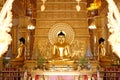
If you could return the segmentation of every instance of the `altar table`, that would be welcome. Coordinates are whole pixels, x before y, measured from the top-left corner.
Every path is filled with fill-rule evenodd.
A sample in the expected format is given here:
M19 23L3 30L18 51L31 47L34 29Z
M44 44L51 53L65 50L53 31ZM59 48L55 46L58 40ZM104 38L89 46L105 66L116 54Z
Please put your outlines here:
M91 80L92 72L93 71L49 71L35 70L37 71L33 71L32 74L32 80ZM39 76L39 79L36 79L35 76Z

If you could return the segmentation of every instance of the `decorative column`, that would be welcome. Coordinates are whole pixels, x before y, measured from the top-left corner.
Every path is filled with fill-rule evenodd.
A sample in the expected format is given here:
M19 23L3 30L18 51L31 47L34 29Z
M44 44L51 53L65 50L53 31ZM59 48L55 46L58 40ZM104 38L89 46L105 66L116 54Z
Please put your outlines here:
M32 53L32 47L33 39L33 35L35 27L36 26L30 25L28 25L27 30L28 28L28 32L27 43L27 59L31 59Z
M97 51L97 46L95 45L97 45L96 41L97 43L96 31L96 29L94 29L93 32L93 40L94 38L93 42L94 40L93 47L93 54L95 58L97 56L97 52L96 49Z
M97 56L96 53L96 27L97 29L95 22L95 18L93 16L90 20L89 18L89 25L88 29L89 27L90 37L90 44L92 45L90 45L92 49L92 52L95 58Z
M0 63L1 67L0 65L0 71L3 67L3 61L1 56L0 58Z
M27 43L27 60L25 60L24 65L24 67L28 70L26 71L31 72L36 66L37 65L35 60L31 59L33 48L33 38L35 27L36 26L30 25L29 24L27 28L28 30Z

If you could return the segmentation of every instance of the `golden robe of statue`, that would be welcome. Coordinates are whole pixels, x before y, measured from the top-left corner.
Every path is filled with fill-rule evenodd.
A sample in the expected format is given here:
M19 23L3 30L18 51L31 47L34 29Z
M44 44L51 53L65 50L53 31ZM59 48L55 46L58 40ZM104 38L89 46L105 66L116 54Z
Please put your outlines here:
M18 54L16 58L18 60L24 60L25 59L25 55L24 57L25 53L24 55L25 51L25 45L23 44L21 44L18 49Z

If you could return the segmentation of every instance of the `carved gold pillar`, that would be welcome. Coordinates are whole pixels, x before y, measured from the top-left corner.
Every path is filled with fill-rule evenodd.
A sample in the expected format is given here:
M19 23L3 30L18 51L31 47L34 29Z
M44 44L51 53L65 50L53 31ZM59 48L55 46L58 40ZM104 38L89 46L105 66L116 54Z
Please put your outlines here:
M28 30L27 43L27 59L31 59L33 49L32 45L33 47L33 35L35 27L36 26L30 25L29 24L27 28Z
M97 51L96 40L96 29L91 29L89 30L90 34L90 42L91 52L93 53L94 57L97 56L97 53L96 49Z
M0 71L2 68L3 64L2 57L0 57L0 63L1 67L0 65Z

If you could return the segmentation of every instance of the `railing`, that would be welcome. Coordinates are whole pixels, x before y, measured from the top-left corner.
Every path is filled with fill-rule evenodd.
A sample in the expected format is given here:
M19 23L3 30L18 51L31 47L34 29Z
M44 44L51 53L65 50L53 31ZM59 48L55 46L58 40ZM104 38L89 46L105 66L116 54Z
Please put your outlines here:
M102 80L120 80L120 68L116 67L107 67L107 69L106 67L104 71L100 71L100 78L102 78Z
M24 71L20 71L19 69L15 68L5 68L1 70L0 73L0 80L22 80L23 79Z

